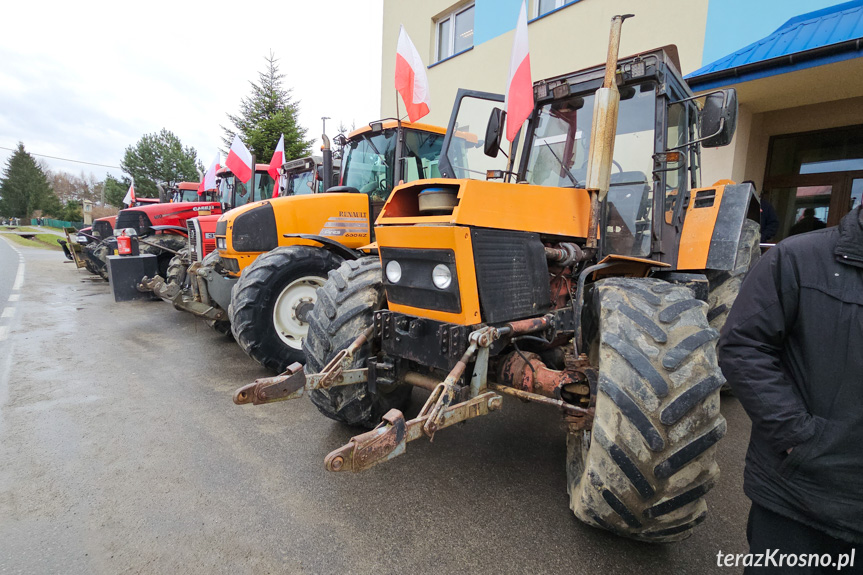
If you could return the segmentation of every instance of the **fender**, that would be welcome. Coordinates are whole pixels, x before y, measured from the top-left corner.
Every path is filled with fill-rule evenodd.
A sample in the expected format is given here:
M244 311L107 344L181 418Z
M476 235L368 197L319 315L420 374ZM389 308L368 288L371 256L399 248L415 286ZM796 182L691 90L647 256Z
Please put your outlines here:
M721 180L711 187L692 190L680 239L677 264L677 270L732 270L735 262L742 227L745 219L760 220L760 203L751 184L735 184L729 180Z
M332 252L346 260L355 260L366 255L359 251L349 248L342 244L332 239L317 235L309 234L282 234L286 238L298 238L318 242L322 244L324 248Z

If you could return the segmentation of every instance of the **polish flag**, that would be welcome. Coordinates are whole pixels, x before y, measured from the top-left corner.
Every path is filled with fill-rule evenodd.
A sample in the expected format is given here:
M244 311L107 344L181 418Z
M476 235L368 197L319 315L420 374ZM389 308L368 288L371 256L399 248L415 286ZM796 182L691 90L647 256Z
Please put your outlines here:
M410 122L415 122L429 113L430 95L429 85L426 73L426 69L417 50L403 27L401 25L398 39L395 70L395 85L397 92L401 95L406 107Z
M251 154L238 135L235 135L226 160L226 165L241 182L248 182L251 178L253 173L252 158Z
M269 165L268 172L276 183L274 187L274 192L278 192L279 174L279 169L284 162L284 136L282 134L276 148Z
M134 188L132 183L123 200L123 203L131 207L136 202L136 198Z
M530 68L526 6L523 1L520 11L515 32L514 41L512 50L510 70L505 99L506 123L506 138L512 143L520 130L522 125L532 112L534 107L534 96Z
M221 165L219 163L220 159L220 155L218 152L206 173L198 189L198 195L203 195L204 191L216 189L216 174Z

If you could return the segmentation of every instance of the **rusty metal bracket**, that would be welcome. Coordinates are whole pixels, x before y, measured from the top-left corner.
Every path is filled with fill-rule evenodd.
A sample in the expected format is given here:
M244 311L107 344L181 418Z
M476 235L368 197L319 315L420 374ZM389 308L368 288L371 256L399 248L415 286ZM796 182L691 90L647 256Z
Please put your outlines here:
M305 392L321 388L319 380L305 375L302 364L293 363L281 375L265 378L260 378L236 391L234 395L234 403L240 405L249 403L257 405L300 398ZM368 381L368 368L344 370L330 387L353 385Z
M309 374L307 377L312 388L317 389L327 389L335 385L345 385L342 373L351 367L354 353L358 350L366 343L373 333L373 326L369 326L350 346L339 352L324 368L319 374Z
M261 378L252 383L238 389L233 396L234 403L240 405L251 403L255 405L298 398L302 396L305 389L306 379L303 372L303 366L295 362L289 366L285 372L275 377Z
M354 437L344 446L331 452L325 459L325 466L328 471L348 471L357 472L365 470L377 464L394 458L405 453L407 443L426 435L425 427L432 415L427 412L428 402L416 419L405 422L403 413L393 408L383 417L383 421L375 429ZM488 392L458 404L450 406L441 411L440 429L498 410L502 407L502 397L492 392Z

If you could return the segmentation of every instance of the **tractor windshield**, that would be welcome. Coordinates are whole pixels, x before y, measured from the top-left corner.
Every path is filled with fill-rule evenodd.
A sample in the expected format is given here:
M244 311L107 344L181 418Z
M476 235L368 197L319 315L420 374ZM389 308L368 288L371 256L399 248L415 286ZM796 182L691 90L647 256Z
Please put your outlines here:
M271 198L274 185L274 180L267 172L256 172L254 176L254 186L250 191L249 186L249 182L239 182L235 176L230 177L234 183L234 207L261 200Z
M343 165L342 185L353 187L377 200L385 200L394 186L395 155L397 140L397 129L388 129L378 133L368 132L354 138L347 143Z
M287 195L301 195L310 194L319 191L320 187L320 183L315 181L315 171L305 171L303 172L297 172L290 174L288 178Z
M655 86L649 82L639 86L622 88L609 193L603 209L604 232L604 252L626 255L645 256L650 253L650 230L652 199L651 177L655 144ZM539 108L532 139L528 149L529 156L525 178L530 184L564 187L583 187L586 179L594 103L593 93L552 102Z
M342 185L356 188L362 193L369 194L373 201L386 200L395 185L397 130L389 129L375 133L368 132L351 140L347 145L342 164ZM404 129L400 174L399 178L405 182L440 177L439 163L444 134L408 129Z
M173 194L172 198L172 202L194 202L200 200L196 190L176 190Z

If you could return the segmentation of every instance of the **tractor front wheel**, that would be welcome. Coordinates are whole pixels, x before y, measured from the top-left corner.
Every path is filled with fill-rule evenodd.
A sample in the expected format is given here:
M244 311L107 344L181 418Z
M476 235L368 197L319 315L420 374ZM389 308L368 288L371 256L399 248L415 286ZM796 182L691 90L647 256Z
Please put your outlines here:
M354 261L346 261L337 269L330 272L328 280L318 292L319 298L310 317L309 331L303 346L306 358L306 373L319 373L338 352L346 348L372 324L374 311L384 308L385 298L382 282L380 261L378 257L367 257ZM382 416L392 408L404 410L409 402L412 390L411 385L379 386L375 394L370 393L366 383L334 387L328 390L313 390L310 394L311 401L327 417L346 424L371 428L380 423ZM370 343L366 344L353 355L352 367L364 368L370 352Z
M705 494L714 486L720 472L715 461L716 444L726 431L726 422L720 413L719 390L722 380L717 364L714 341L719 334L707 324L707 304L694 298L690 289L654 279L613 278L597 282L593 297L598 297L599 321L591 355L599 361L599 382L592 430L567 435L567 473L571 507L577 517L587 523L633 539L652 542L670 542L685 539L706 516Z
M182 249L170 259L165 278L165 283L169 285L172 283L184 288L186 284L187 275L190 259L190 249L187 247Z
M260 256L244 270L232 293L229 315L233 335L240 346L247 354L265 367L279 373L295 362L304 362L302 342L308 330L308 317L315 302L317 288L323 286L329 271L338 267L342 260L325 249L306 246L286 246L277 248Z

